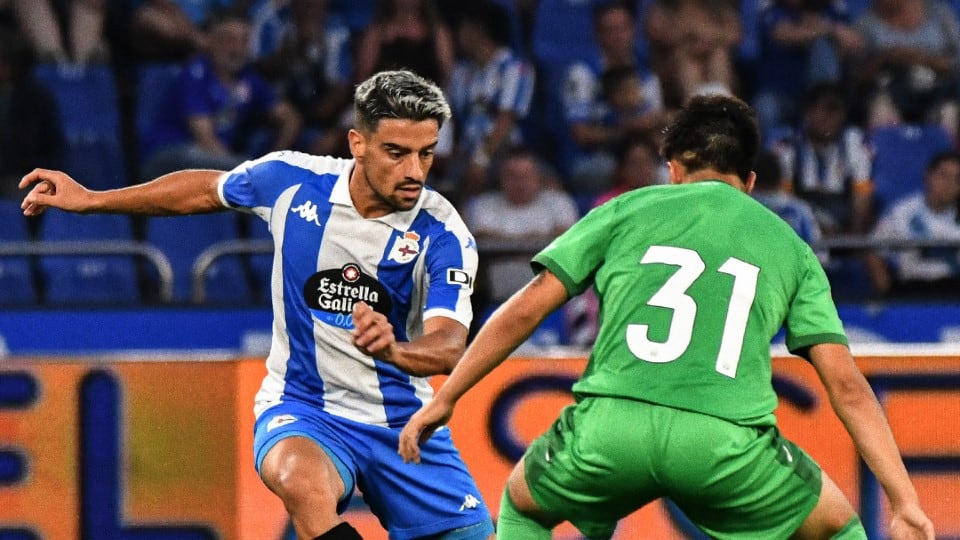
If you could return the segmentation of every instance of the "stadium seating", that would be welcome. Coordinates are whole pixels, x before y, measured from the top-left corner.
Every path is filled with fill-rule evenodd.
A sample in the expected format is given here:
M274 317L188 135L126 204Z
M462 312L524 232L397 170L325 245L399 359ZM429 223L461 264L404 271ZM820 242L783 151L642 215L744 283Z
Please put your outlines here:
M39 267L43 285L45 303L51 305L131 305L141 302L140 285L136 256L132 254L113 254L109 255L44 255L40 258ZM131 218L125 215L113 214L99 214L83 215L51 210L43 215L38 237L42 241L62 241L95 243L99 241L133 241L133 231Z
M35 285L31 258L26 256L5 256L0 258L0 306L6 307L31 305L37 302L38 297ZM0 229L0 245L4 242L24 242L30 239L25 220L22 214L18 203L12 200L0 199L0 221L3 225Z
M256 253L249 256L249 264L253 285L253 290L255 298L258 303L271 304L271 281L273 258L273 254L264 254ZM267 225L262 219L252 214L246 214L246 237L250 240L273 240Z
M198 257L204 250L217 243L240 239L237 214L230 212L171 217L150 217L145 224L145 241L158 248L169 258L174 273L173 301L177 303L189 303L193 300L194 265ZM215 260L205 273L203 283L205 295L204 302L214 304L246 304L252 301L249 279L242 257L238 255L228 255Z
M151 63L139 65L137 69L137 84L134 121L139 138L137 148L140 160L144 159L150 148L149 141L145 138L152 130L152 126L158 114L161 114L166 94L179 76L182 68L180 63Z
M923 189L923 174L928 162L935 154L952 148L951 138L945 129L935 124L923 125L902 124L877 128L870 134L869 139L874 154L872 169L875 192L876 211L880 213L899 198Z
M109 64L93 64L81 66L65 64L42 63L34 67L34 77L50 91L57 103L67 145L64 170L90 188L105 189L121 187L127 184L126 166L124 152L121 142L121 127L116 76Z

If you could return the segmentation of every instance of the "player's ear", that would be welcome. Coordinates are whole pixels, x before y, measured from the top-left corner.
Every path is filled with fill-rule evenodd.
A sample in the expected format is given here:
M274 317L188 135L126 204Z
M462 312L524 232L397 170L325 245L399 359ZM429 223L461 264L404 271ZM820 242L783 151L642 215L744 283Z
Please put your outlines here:
M366 138L362 133L355 129L350 129L347 134L350 151L353 158L359 161L362 161L366 150Z
M668 160L667 162L669 183L674 184L682 184L685 172L683 168L679 163L674 160Z
M749 195L753 190L755 185L755 181L757 177L755 171L751 171L744 183L745 191Z

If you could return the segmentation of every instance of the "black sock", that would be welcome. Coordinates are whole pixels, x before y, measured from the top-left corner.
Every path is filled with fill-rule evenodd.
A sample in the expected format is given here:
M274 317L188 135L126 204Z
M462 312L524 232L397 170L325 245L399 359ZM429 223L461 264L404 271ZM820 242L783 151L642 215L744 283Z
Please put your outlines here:
M324 533L316 537L314 540L363 540L359 533L347 522L341 522L341 523Z

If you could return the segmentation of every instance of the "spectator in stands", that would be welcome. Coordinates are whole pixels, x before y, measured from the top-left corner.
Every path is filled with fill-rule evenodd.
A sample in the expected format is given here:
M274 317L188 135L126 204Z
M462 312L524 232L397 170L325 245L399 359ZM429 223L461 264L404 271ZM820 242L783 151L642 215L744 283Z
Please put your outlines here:
M46 88L35 81L31 74L34 52L22 36L10 30L2 30L0 34L0 197L15 198L21 196L17 187L20 178L40 162L55 163L57 168L63 166L65 142L56 101Z
M955 13L947 3L940 0L874 0L857 20L857 27L866 39L866 54L855 73L862 94L873 94L866 112L870 127L893 124L898 122L919 123L931 120L942 122L950 133L956 135L957 127L955 118L960 67L960 24Z
M841 0L776 0L765 5L760 12L759 43L759 59L757 64L755 105L762 134L770 133L775 126L796 125L800 120L803 92L815 84L822 82L841 82L846 78L847 68L846 60L863 51L864 39L853 27L845 3Z
M568 128L570 144L560 159L560 165L566 176L569 190L577 197L586 197L589 201L610 187L616 160L614 154L616 146L630 135L650 135L666 124L660 78L644 66L636 53L638 36L635 16L628 5L622 2L601 3L593 12L593 38L597 46L597 54L588 60L575 62L567 68L562 87L562 104L564 120Z
M755 167L756 179L751 195L762 204L775 213L788 223L801 238L809 244L815 244L823 238L820 226L814 214L812 207L804 200L795 195L789 188L789 183L784 177L778 156L771 151L765 150L758 153L757 162ZM817 255L822 264L827 262L829 253L825 251L817 251Z
M439 16L433 0L379 0L371 24L360 36L357 58L356 80L364 80L377 71L396 69L409 69L444 86L448 83L455 61L455 47L451 32Z
M147 144L141 173L143 178L153 178L171 171L188 168L230 169L254 154L273 149L291 149L300 135L301 117L290 104L276 95L271 86L253 70L249 63L249 22L236 12L224 12L210 23L210 52L199 56L188 62L168 96L167 114L162 115L150 133L143 134ZM256 135L263 135L268 126L270 143L262 148L256 148Z
M502 243L540 244L544 245L569 227L579 216L575 202L565 191L551 187L543 161L531 150L524 147L510 148L496 170L500 189L486 192L469 199L465 205L465 221L483 248L484 241L498 241ZM483 281L489 290L489 300L496 303L505 299L530 279L528 253L519 256L503 257L492 255L485 257L484 270L488 277Z
M671 107L681 106L690 96L703 93L731 94L739 90L733 58L743 33L742 24L736 2L732 0L653 0L646 10L644 31L650 46L652 66L664 85L665 103Z
M835 83L820 83L805 93L802 123L795 133L771 144L780 159L782 169L792 187L792 191L811 205L824 234L863 233L869 229L872 209L871 155L862 131L847 121L847 106L842 86Z
M109 57L109 48L105 38L106 0L68 0L60 2L53 0L13 0L14 11L20 28L33 47L40 61L68 62L81 64L91 62L105 62Z
M960 285L960 217L957 210L960 203L960 153L948 151L936 155L927 166L922 190L902 199L881 216L872 234L872 238L879 241L934 241L941 240L953 243L942 246L926 246L904 249L886 249L875 252L868 258L868 268L874 288L881 294L937 296L946 290L957 290Z
M315 154L338 154L345 150L347 127L343 125L344 117L350 110L353 68L349 29L338 17L329 13L327 0L289 0L283 4L273 1L264 3L252 16L254 27L252 45L255 66L296 109L304 121L304 133L298 145Z
M489 1L480 1L463 5L455 34L461 53L447 90L454 112L456 135L453 159L447 172L460 196L460 202L483 191L489 183L489 168L510 146L525 143L519 124L528 114L533 93L535 74L533 67L517 55L509 46L510 39L508 22L499 6Z
M209 44L206 29L213 14L220 10L231 8L236 4L238 10L248 2L229 0L140 0L140 4L134 10L131 23L132 27L131 38L138 57L143 62L161 62L184 61L194 54L207 50Z
M619 195L635 189L651 185L666 183L666 169L662 165L658 154L657 143L654 139L647 137L638 137L634 136L627 139L618 146L616 157L617 163L613 175L613 184L611 188L594 199L592 206L596 207Z

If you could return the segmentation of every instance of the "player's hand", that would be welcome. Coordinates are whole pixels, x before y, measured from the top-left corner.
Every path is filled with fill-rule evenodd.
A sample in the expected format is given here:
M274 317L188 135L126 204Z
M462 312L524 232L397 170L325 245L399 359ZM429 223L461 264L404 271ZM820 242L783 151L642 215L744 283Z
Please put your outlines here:
M935 540L935 533L933 524L920 507L916 504L910 504L894 510L890 525L890 538L893 540Z
M438 399L434 399L412 416L401 432L399 438L398 453L406 463L420 463L420 454L419 445L431 437L435 431L449 422L453 411L453 404L442 401Z
M36 169L23 177L18 186L21 190L33 186L20 205L25 216L38 216L48 207L54 207L69 211L82 212L86 210L87 199L90 192L68 175L63 172L43 169Z
M392 359L394 349L396 345L396 339L393 332L393 328L384 314L377 312L364 302L358 302L354 307L352 314L354 326L352 337L352 341L355 347L366 355L373 356L388 361Z

